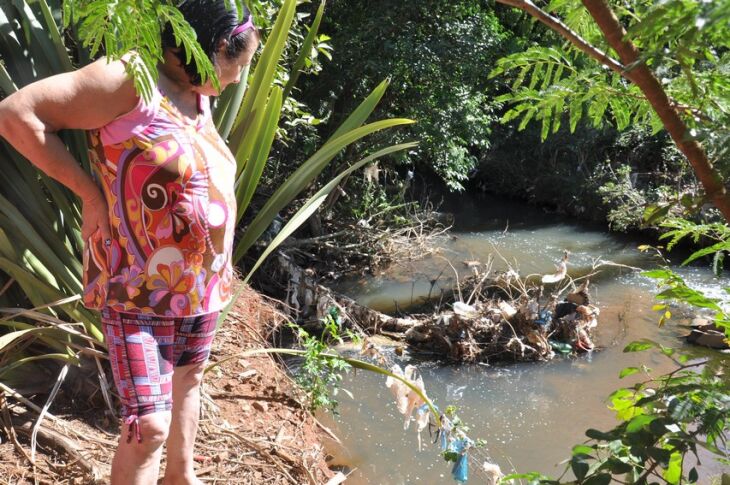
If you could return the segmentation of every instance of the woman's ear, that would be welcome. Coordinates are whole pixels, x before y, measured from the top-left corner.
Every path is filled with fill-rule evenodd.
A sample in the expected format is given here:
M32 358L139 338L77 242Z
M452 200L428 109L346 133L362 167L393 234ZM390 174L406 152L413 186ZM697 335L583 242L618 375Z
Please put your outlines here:
M219 55L223 54L227 50L229 43L227 39L223 38L219 40L216 50L216 54Z

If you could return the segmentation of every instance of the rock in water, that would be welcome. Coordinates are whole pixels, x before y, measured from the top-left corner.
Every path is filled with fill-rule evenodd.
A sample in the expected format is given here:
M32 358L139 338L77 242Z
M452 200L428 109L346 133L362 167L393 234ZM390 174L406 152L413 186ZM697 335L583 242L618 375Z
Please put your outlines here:
M693 328L690 334L686 336L687 342L693 344L715 349L728 349L728 343L724 333L717 327L713 324Z

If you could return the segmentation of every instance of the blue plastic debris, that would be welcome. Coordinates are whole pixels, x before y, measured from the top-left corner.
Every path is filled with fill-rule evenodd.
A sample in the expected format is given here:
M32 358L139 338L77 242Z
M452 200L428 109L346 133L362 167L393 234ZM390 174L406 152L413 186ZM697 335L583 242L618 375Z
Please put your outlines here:
M468 461L467 450L471 444L470 440L466 439L458 439L450 443L449 450L458 454L457 460L452 469L452 476L457 483L465 483L468 479Z
M551 323L553 315L551 311L547 310L543 310L539 312L539 316L538 317L535 321L535 323L541 326L546 326L550 323Z
M466 453L462 453L464 454L460 454L452 470L452 475L455 481L459 483L465 483L468 479L468 461Z
M440 431L439 429L440 439L440 447L441 451L445 451L448 449L449 445L448 436L447 432L442 429Z
M451 435L452 426L449 420L443 413L440 417L441 425L439 429L440 448L442 452L450 449L452 440Z

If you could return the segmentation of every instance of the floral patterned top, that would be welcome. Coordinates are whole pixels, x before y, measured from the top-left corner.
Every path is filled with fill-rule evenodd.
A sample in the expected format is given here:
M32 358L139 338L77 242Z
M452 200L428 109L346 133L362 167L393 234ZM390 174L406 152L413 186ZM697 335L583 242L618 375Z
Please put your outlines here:
M219 311L230 301L233 273L231 259L236 213L234 182L236 175L236 161L213 125L208 97L198 96L198 120L185 118L159 90L155 90L152 101L146 104L142 98L134 109L101 129L88 132L90 157L95 177L107 198L112 236L111 245L105 245L98 230L86 243L84 250L84 305L97 310L107 306L116 311L167 316L192 316Z

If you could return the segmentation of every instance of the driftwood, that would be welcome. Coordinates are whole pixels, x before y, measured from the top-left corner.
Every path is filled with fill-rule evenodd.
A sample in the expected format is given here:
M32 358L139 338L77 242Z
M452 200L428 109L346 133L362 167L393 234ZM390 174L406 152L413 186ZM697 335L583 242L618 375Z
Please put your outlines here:
M344 223L332 220L325 216L329 211L324 210L310 220L311 237L303 238L290 238L282 243L281 248L285 253L307 261L306 265L332 278L337 278L351 272L354 266L365 272L372 272L374 268L383 266L396 261L409 261L421 258L426 254L439 251L438 246L432 242L447 232L452 219L433 211L428 201L423 201L420 208L411 203L407 203L393 206L352 223ZM387 213L394 210L406 215L407 224L392 225L382 222L388 219ZM335 191L331 194L340 194Z
M407 343L409 350L458 362L487 362L495 360L548 360L558 352L565 354L593 350L590 332L597 324L598 309L590 304L587 278L582 286L567 294L563 302L557 302L562 289L542 303L542 286L528 289L526 282L514 273L506 273L491 277L488 270L481 273L475 269L474 275L459 283L451 296L452 309L402 318L393 317L360 305L350 298L318 284L312 272L301 268L286 254L281 251L276 259L279 279L286 288L287 299L295 318L310 326L317 326L334 306L345 320L363 335L381 334ZM469 304L463 302L464 295L468 295ZM508 298L515 293L517 298Z
M374 334L384 331L389 332L404 332L419 322L413 318L397 318L376 311L359 304L349 297L339 294L328 288L317 283L312 273L299 267L291 258L281 251L276 259L280 276L283 280L287 290L286 302L292 310L297 318L316 322L327 314L330 308L335 307L352 323L365 333Z

